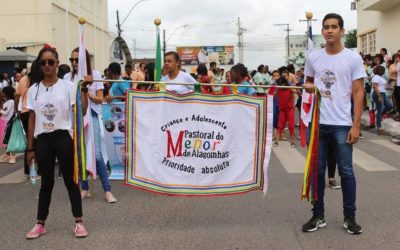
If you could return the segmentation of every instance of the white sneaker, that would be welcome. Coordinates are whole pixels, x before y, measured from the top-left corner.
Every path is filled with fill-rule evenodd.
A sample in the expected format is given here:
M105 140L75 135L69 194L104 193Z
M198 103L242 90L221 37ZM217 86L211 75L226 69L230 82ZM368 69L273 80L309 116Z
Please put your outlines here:
M13 156L9 156L9 163L11 164L15 164L16 162L16 156L15 155Z

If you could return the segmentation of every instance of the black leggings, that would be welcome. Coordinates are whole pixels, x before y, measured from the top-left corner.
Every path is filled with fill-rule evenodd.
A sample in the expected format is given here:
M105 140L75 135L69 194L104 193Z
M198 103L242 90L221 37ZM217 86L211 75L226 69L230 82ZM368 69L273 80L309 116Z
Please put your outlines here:
M328 145L327 154L327 158L328 174L328 178L333 178L335 177L336 163L336 153L335 146L333 143L329 143Z
M21 122L22 122L25 133L27 134L28 128L29 112L25 112L20 114ZM27 163L26 154L27 153L25 150L24 157L24 173L27 175L29 175L29 164Z
M82 217L82 204L79 186L74 183L73 176L74 171L73 168L73 141L68 131L64 130L57 130L50 133L44 133L38 136L35 146L35 156L41 175L41 186L39 196L39 201L37 219L40 220L46 220L48 215L52 192L54 184L54 179L55 157L58 158L60 168L64 179L64 183L68 191L70 201L72 209L72 213L74 217Z

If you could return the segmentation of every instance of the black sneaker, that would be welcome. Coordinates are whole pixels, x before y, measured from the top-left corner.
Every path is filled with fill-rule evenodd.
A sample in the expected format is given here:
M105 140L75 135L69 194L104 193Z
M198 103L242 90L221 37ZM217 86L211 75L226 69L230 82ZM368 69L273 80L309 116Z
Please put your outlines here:
M314 214L310 220L306 223L304 224L302 228L303 232L313 232L317 230L320 228L326 227L326 222L323 215Z
M355 217L345 217L344 222L344 228L348 230L346 231L351 234L360 234L362 233L362 229L360 225L356 222Z
M335 180L330 180L328 184L330 188L335 189L339 189L342 187L339 185L337 185Z

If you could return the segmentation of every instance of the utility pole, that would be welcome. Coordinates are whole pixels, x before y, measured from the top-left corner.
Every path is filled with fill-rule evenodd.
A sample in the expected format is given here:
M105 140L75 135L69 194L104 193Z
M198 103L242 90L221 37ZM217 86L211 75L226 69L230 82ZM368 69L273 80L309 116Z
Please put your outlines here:
M243 46L244 48L243 41L243 34L246 29L244 29L241 25L240 17L238 17L238 41L239 57L239 63L243 63L244 58L243 57Z
M118 37L121 37L121 33L122 31L120 25L119 17L119 13L117 9L116 13L117 17L117 25L118 33Z
M287 29L283 30L287 32L287 56L286 63L289 64L290 50L290 37L289 39L290 31L291 31L290 28L290 24L288 23L283 23L281 24L274 24L274 26L286 26L286 28Z
M166 51L166 31L167 30L163 29L163 59L165 57Z

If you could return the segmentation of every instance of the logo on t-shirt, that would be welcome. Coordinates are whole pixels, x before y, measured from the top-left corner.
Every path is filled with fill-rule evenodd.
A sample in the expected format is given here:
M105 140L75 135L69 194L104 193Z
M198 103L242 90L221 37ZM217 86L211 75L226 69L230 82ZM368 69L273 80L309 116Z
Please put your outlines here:
M53 130L55 125L54 123L54 119L58 111L53 104L49 103L46 103L41 106L41 112L46 119L44 119L48 121L43 121L42 127L43 125L43 130L48 131Z
M332 95L331 88L333 84L337 81L337 78L333 72L329 70L324 70L320 78L321 82L323 83L325 87L319 91L321 91L321 96L325 98L328 98L332 100Z

